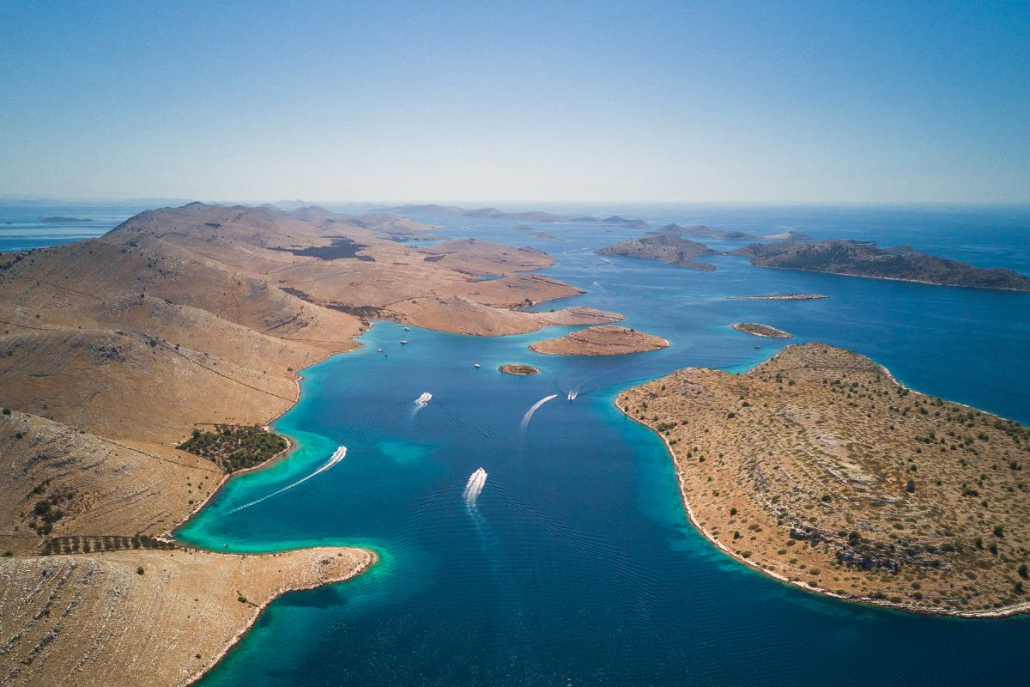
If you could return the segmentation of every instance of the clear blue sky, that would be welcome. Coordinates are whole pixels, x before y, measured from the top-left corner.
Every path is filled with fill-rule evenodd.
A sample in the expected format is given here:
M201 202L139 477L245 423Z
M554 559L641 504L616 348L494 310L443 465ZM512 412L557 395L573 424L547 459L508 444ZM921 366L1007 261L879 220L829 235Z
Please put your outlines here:
M0 0L0 194L98 199L158 196L233 199L520 201L1030 201L1030 2L577 2L571 1L375 2L61 2Z

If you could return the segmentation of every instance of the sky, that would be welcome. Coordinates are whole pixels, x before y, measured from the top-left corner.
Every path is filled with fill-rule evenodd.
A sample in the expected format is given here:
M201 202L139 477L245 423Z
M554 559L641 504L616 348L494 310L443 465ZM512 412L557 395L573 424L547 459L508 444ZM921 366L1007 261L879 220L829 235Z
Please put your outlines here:
M201 2L0 0L0 196L100 199L155 197L238 200L573 202L1030 202L1030 2L791 2L533 1Z

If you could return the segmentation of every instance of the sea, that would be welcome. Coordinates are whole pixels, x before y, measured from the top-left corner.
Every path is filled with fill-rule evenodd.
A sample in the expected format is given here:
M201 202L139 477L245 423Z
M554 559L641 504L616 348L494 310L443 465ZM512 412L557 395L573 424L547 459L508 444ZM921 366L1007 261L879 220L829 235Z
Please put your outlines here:
M669 339L669 349L621 357L560 357L535 354L527 344L573 330L556 326L528 335L493 338L452 335L379 321L360 338L361 348L304 370L300 401L273 425L296 442L296 450L269 468L235 478L175 535L187 543L220 551L267 552L316 545L359 545L377 551L379 563L354 580L280 597L201 685L312 685L933 685L1026 684L1030 679L1030 618L960 619L908 614L825 598L765 577L720 553L689 525L684 513L672 464L661 440L613 407L619 391L686 366L703 366L742 374L788 344L815 340L855 350L888 367L902 383L921 391L1030 424L1030 294L935 286L752 267L741 257L713 256L714 272L701 272L650 261L597 255L593 250L642 233L641 229L591 224L528 223L556 239L541 239L511 227L522 222L454 217L414 217L439 226L438 234L540 248L558 260L542 273L583 289L581 296L538 305L542 309L581 305L624 313L628 326ZM543 210L646 220L650 229L671 222L763 234L792 230L818 238L851 238L913 248L985 267L1008 267L1030 276L1030 206L924 206L590 205ZM27 221L16 230L22 246L84 237L70 228L41 227L38 238ZM739 321L761 322L793 333L790 341L759 339L731 329ZM734 300L731 296L816 292L829 298L804 301ZM542 370L536 377L510 377L496 371L501 363L528 363ZM740 242L697 239L721 250ZM341 445L346 458L329 464ZM471 479L482 467L486 482Z

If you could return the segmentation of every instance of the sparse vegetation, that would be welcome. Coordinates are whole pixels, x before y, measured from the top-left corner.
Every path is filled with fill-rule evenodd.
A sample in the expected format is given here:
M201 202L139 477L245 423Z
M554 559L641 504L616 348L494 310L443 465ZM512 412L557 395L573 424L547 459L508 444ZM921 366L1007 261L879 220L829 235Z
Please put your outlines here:
M878 366L855 354L816 343L788 348L742 377L712 370L688 369L622 393L619 407L645 410L638 418L663 435L676 456L685 495L709 536L759 567L807 586L824 587L819 571L834 571L834 589L844 585L846 594L931 610L995 611L1015 603L1015 583L1028 577L1025 542L1030 540L1030 492L1017 467L1030 450L1030 430L1016 423L903 388Z

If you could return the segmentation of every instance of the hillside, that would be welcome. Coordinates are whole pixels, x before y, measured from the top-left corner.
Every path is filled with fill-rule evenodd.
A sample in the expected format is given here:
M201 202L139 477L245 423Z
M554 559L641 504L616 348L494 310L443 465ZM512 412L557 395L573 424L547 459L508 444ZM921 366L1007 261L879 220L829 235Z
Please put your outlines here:
M732 253L751 259L752 265L883 279L911 281L942 285L1018 291L1030 291L1030 278L1008 269L996 268L987 269L914 251L906 246L889 249L878 248L874 243L839 240L834 239L807 243L753 244Z

